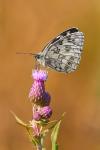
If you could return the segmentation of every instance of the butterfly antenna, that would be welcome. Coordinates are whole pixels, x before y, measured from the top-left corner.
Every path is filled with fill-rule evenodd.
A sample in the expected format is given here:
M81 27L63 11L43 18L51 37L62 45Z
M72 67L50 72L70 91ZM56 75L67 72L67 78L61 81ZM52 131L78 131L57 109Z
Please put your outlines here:
M36 56L37 55L33 53L23 52L16 52L16 54L24 54Z

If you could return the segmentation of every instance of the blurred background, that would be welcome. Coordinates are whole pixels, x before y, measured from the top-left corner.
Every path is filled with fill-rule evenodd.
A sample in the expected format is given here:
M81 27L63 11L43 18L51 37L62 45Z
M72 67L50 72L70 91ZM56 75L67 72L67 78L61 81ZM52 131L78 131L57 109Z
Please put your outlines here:
M60 129L59 138L59 143L60 147L59 150L100 150L100 47L100 40L99 42L100 34L100 0L93 0L89 1L85 0L43 0L39 1L31 0L0 0L0 150L31 150L32 146L27 137L27 135L24 129L18 125L16 123L10 112L12 110L21 118L26 121L31 120L32 116L32 109L28 97L29 90L31 86L32 82L31 73L35 63L34 59L30 56L22 55L16 55L16 52L31 52L35 53L40 52L43 48L49 41L67 28L75 26L79 28L85 35L85 40L84 51L82 55L82 59L78 70L74 72L67 75L62 73L59 73L49 68L49 77L46 83L46 90L51 94L52 98L51 105L53 109L53 118L58 118L63 112L67 112ZM50 140L51 139L47 138L47 150L51 150Z

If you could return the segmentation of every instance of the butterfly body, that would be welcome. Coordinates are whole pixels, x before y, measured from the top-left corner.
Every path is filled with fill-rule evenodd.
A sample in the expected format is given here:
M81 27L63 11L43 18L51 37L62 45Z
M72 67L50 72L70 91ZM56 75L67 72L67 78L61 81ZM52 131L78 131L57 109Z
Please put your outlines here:
M63 32L46 45L42 52L38 53L35 57L38 62L44 66L47 66L55 70L60 72L64 72L69 73L75 70L77 70L76 69L80 62L82 49L83 47L84 40L84 36L82 32L81 32L76 28L71 28Z

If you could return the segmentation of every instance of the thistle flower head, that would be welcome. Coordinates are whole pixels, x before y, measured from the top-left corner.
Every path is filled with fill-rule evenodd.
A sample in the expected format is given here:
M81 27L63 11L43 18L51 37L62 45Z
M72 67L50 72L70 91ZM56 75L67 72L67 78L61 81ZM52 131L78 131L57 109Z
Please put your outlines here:
M29 97L31 101L34 105L33 106L33 120L40 121L43 119L44 119L48 120L50 117L52 113L52 109L49 106L51 98L48 92L45 91L45 86L44 81L48 80L47 79L47 72L44 70L33 70L32 73L32 77L34 80L34 81L31 88L29 93Z
M38 105L45 106L49 105L50 103L50 96L45 90L44 80L45 82L47 78L47 72L44 70L33 70L32 72L32 76L34 80L34 83L33 83L31 88L29 94L30 101Z

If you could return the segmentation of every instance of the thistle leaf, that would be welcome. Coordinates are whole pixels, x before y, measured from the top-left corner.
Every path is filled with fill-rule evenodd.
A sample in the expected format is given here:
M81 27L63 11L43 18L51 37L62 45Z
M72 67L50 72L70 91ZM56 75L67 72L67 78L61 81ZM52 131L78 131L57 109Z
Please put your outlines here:
M31 128L27 128L26 126L26 129L28 133L29 138L33 145L35 146L39 144L39 142L37 138L33 136L33 134L30 129Z
M20 119L15 113L11 111L11 112L15 119L18 124L26 128L27 132L28 132L29 138L33 145L36 146L39 142L38 141L33 135L30 130L31 129L31 125L29 124L27 124Z
M53 124L49 127L48 128L49 130L53 129L56 125L58 122L62 120L66 113L65 111L60 118L59 120L55 120L51 122Z
M11 112L15 119L18 124L25 127L29 127L30 126L23 121L12 111Z
M53 150L58 150L57 138L58 136L59 128L61 123L61 119L53 128L52 134L51 135L52 149Z

